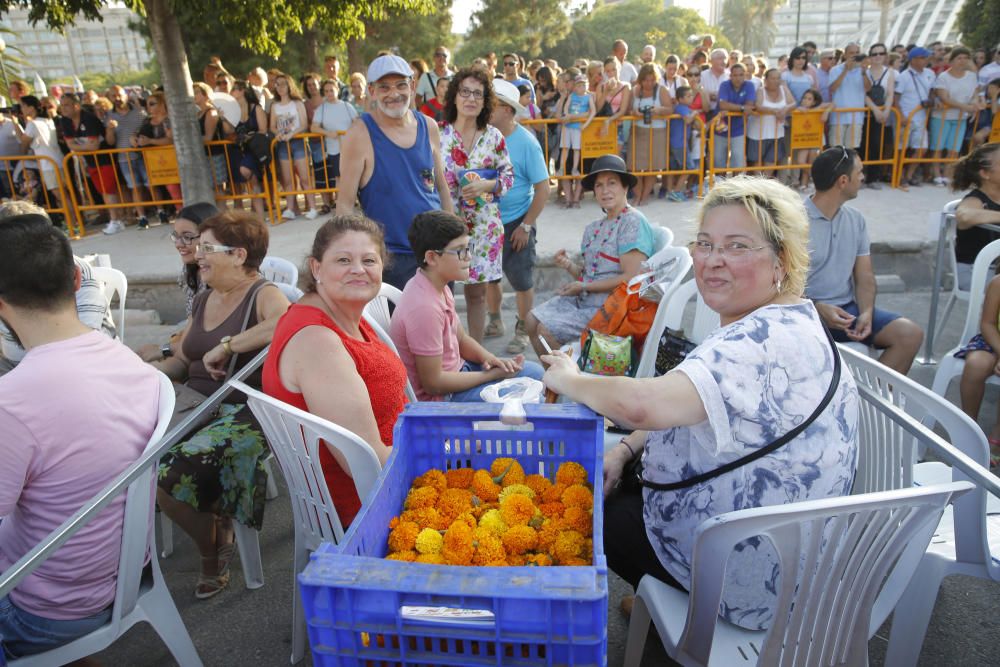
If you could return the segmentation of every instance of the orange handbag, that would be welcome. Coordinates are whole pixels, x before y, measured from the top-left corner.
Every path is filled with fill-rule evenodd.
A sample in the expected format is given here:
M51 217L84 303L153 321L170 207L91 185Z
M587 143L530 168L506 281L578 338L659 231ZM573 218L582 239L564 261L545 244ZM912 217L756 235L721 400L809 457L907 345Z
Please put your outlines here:
M623 281L612 291L585 328L581 336L581 349L585 343L590 330L622 337L632 336L635 349L641 349L643 343L652 326L658 306L656 302L640 298L639 293L629 293L627 283Z

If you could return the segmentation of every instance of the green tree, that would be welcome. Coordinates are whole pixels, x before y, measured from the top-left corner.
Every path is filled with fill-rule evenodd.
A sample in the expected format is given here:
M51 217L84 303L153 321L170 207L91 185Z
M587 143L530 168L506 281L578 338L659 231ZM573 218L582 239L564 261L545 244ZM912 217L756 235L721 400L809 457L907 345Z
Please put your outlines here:
M973 48L992 48L1000 43L1000 4L995 0L966 0L959 13L958 20L959 28L963 36L963 43Z
M776 31L774 16L776 9L782 4L782 0L725 0L720 26L734 47L749 52L768 51L773 43Z
M663 3L658 0L628 0L612 5L597 5L594 9L577 16L568 35L546 54L565 66L577 58L602 59L610 55L614 39L623 39L630 47L630 58L635 59L645 44L653 44L657 49L657 60L662 63L666 56L672 53L684 57L691 51L692 47L687 41L688 36L714 32L699 14L693 10L675 7L663 8Z
M484 0L482 7L473 14L469 33L457 55L456 62L466 64L487 52L515 52L526 58L534 58L545 55L570 31L570 22L567 14L568 0Z
M452 34L451 6L453 0L442 0L427 15L416 15L407 11L391 11L384 20L370 20L365 22L365 39L351 39L348 44L349 62L352 71L365 71L365 65L371 61L381 49L396 49L400 55L408 60L416 58L420 58L431 64L433 50L442 45L452 48L455 40Z

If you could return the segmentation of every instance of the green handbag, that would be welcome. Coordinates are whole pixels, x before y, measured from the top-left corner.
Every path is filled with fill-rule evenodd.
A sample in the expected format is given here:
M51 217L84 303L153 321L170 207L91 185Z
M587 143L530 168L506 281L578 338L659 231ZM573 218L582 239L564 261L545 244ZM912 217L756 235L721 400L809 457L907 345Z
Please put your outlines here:
M632 336L624 337L606 334L589 329L578 360L578 366L584 372L597 375L612 376L634 376L638 365L638 355L634 349Z

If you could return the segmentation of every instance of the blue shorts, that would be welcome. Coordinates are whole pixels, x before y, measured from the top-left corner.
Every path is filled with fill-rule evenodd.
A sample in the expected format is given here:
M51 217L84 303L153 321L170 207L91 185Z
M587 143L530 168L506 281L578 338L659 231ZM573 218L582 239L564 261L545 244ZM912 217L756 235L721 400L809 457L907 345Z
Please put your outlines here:
M125 154L119 154L118 159L119 168L129 189L133 189L137 187L149 187L149 182L145 167L145 162L141 154L137 153L127 153Z
M274 149L276 157L280 161L285 161L289 160L289 152L293 160L297 160L304 159L306 155L306 145L307 139L294 139L284 142L278 142Z
M950 152L958 152L962 146L967 125L967 120L945 120L932 116L929 121L929 150L942 150Z
M860 342L871 347L879 348L874 341L875 336L883 329L894 320L898 319L902 316L892 312L874 308L872 317L871 332L868 337ZM831 329L832 338L837 342L856 342L849 338L843 330L835 329ZM859 316L859 309L855 301L839 307L855 317Z
M0 598L0 645L2 645L2 658L10 660L46 651L64 645L97 629L110 621L112 611L111 606L93 616L76 620L54 620L34 615L15 606L8 596ZM0 664L6 663L0 658Z
M747 139L747 164L760 162L762 166L781 164L785 163L785 147L783 138L765 139L761 140L751 139Z
M453 393L445 399L451 402L483 402L480 393L482 389L499 381L488 382L466 390ZM545 370L537 362L529 361L525 361L522 370L518 373L516 377L528 377L534 379L541 380ZM473 372L483 370L481 365L466 361L461 368L461 372Z

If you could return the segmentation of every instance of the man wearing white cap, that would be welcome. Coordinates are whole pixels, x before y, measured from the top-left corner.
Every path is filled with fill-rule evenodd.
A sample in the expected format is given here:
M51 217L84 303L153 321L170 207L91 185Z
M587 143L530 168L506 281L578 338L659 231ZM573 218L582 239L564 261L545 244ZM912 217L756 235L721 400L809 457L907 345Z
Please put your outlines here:
M392 263L383 272L383 280L401 289L416 272L417 263L407 238L407 231L416 214L438 209L453 212L453 205L444 176L440 150L440 137L437 125L409 109L415 88L411 68L403 58L390 54L377 57L368 68L369 93L373 110L354 122L341 143L341 171L336 214L341 215L353 213L356 199L360 199L364 214L382 225L388 250L392 253Z
M503 134L514 172L514 185L499 201L501 219L504 225L503 271L516 292L517 320L514 334L507 347L508 354L521 354L530 344L524 322L533 307L533 268L535 257L535 224L547 201L549 192L548 172L542 150L534 134L516 122L515 116L523 110L518 89L513 83L496 78L492 82L496 102L489 122ZM486 337L503 335L504 329L500 315L502 289L499 280L487 285L487 307L490 320L485 331Z

